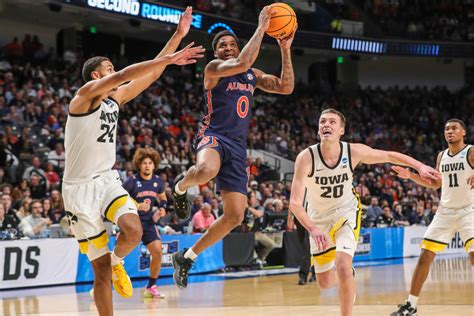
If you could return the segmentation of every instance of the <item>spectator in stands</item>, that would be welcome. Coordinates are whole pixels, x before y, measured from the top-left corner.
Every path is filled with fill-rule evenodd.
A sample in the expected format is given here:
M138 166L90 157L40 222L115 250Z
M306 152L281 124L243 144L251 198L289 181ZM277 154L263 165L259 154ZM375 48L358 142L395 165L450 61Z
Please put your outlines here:
M393 219L394 217L394 226L409 226L410 224L408 220L403 214L403 209L401 204L397 203L394 206Z
M211 205L211 212L215 219L216 219L223 215L223 209L219 208L219 201L216 197L212 197L210 205Z
M22 179L30 180L32 176L32 175L36 175L40 178L39 179L40 184L45 186L46 188L47 186L47 179L45 171L41 168L41 161L39 157L35 155L32 159L32 165L27 168L26 169L23 174Z
M30 207L30 215L22 219L20 225L20 229L24 236L31 238L43 238L48 237L48 233L47 229L52 223L50 219L43 217L43 208L42 204L40 200L32 200Z
M50 162L48 162L46 166L46 172L45 170L46 177L52 189L53 188L58 187L60 183L61 180L58 174L54 169L54 167L52 163Z
M422 203L418 203L416 209L416 211L410 216L409 221L410 225L428 226L430 222L429 218L425 215L425 211L424 204Z
M377 218L381 215L382 215L383 211L381 207L379 206L377 197L373 196L371 199L371 203L367 209L366 213L367 221L370 223L374 223Z
M194 199L194 203L193 201L191 216L192 216L202 209L202 208L204 201L202 195L198 194Z
M26 197L22 199L20 208L18 210L16 213L17 217L21 220L29 215L30 206L32 201L33 200L29 197Z
M437 203L433 203L431 206L429 215L428 216L428 221L429 219L428 225L432 222L434 217L437 212L438 208L438 204Z
M262 201L262 196L260 192L258 190L258 182L254 180L252 182L251 180L250 186L251 192L255 193L256 197L256 198L258 201Z
M192 219L193 227L193 233L204 233L212 224L215 220L214 217L211 212L211 205L207 203L203 203L202 207L200 208L202 209L197 212L196 212Z
M375 224L377 228L382 228L389 227L393 226L394 219L392 213L392 212L389 206L387 206L383 208L383 214L377 217Z
M45 183L41 184L40 176L36 174L32 174L30 178L30 183L31 197L34 199L40 199L46 196L47 190L46 184Z
M20 223L20 219L18 218L16 214L16 210L12 208L12 200L10 195L6 194L2 194L1 200L3 207L4 205L5 212L5 216L2 225L4 229L14 229L18 230L18 227Z
M62 144L58 142L55 146L55 150L50 151L48 155L48 162L54 165L54 166L59 167L60 167L62 171L64 168L64 163L65 157L64 148Z

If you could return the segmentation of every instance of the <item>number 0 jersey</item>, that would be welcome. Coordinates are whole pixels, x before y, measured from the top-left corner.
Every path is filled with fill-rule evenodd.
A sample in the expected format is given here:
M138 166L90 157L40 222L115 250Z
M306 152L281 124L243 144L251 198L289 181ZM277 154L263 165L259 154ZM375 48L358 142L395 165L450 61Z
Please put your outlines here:
M455 155L449 155L449 149L446 149L442 154L439 168L442 175L441 200L440 205L446 208L461 208L474 203L474 190L471 190L470 186L467 182L470 177L474 175L474 167L469 164L468 158L469 150L474 150L473 145L466 145L462 150Z
M203 138L205 134L206 130L236 140L246 142L250 122L252 115L251 111L253 104L253 95L256 85L256 76L251 68L245 72L232 76L221 78L217 85L212 90L206 90L207 114L202 121L202 126L196 138Z
M351 161L350 145L345 142L340 142L341 151L338 163L332 168L327 165L322 156L320 144L313 145L308 148L312 159L312 169L311 174L307 176L305 185L307 190L305 200L307 201L312 214L318 215L337 208L345 206L357 199L353 189L353 171Z
M96 174L111 170L115 163L116 157L116 130L119 114L119 106L115 100L109 98L102 101L100 105L91 112L83 114L73 114L69 113L65 129L65 166L64 179L82 178L86 178Z

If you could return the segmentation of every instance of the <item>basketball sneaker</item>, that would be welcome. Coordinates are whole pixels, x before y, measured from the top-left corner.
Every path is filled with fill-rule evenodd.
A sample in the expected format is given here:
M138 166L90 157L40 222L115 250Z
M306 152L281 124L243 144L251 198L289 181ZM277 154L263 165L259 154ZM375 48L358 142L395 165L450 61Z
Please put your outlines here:
M180 175L178 176L177 176L172 187L172 196L174 205L174 209L176 214L178 218L182 220L188 220L191 214L191 209L189 203L187 199L187 195L186 193L182 194L178 194L176 191L176 184L184 178L184 175Z
M412 307L410 302L406 301L405 304L402 304L398 305L399 310L390 314L392 316L416 316L417 314L417 309L413 307Z
M145 289L144 296L146 298L165 298L166 295L163 293L158 291L158 287L155 285Z
M173 266L175 270L173 274L173 278L178 288L183 289L187 288L188 280L188 273L194 263L194 261L189 258L184 258L184 254L187 249L182 250L184 251L174 253L172 256L172 260Z
M133 288L132 283L123 266L123 262L118 264L112 267L112 280L114 288L118 294L125 298L129 298L132 297L133 293Z

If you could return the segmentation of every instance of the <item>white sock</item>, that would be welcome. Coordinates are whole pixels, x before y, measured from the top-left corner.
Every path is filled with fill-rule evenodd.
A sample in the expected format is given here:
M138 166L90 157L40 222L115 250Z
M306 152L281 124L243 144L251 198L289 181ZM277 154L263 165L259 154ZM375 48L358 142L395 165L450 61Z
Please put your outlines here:
M191 249L193 248L189 248L184 255L184 258L188 258L194 261L195 261L198 255L194 253L195 252Z
M175 192L180 195L182 195L186 193L186 189L185 191L180 190L178 184L180 182L176 183L175 188Z
M414 309L415 308L417 307L418 297L410 295L409 296L407 300L411 305Z
M112 267L116 265L121 263L123 261L123 257L121 258L116 255L114 251L112 252L111 253L111 265Z

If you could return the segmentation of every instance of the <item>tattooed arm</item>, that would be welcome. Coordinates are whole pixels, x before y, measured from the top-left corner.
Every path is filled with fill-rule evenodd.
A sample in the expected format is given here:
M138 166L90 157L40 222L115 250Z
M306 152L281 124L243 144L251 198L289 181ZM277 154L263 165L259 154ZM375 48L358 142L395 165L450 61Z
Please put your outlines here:
M296 25L293 33L288 37L284 39L278 41L281 49L282 61L282 66L281 79L273 75L266 74L262 71L257 69L252 69L256 75L257 79L257 87L267 92L273 93L286 94L292 94L294 87L294 74L291 57L291 45L294 38L296 31L297 27Z
M238 57L225 60L221 59L214 59L207 65L204 71L204 83L205 89L210 89L214 87L220 78L227 77L247 71L255 61L260 50L261 43L265 34L265 32L268 28L272 12L270 7L266 6L262 10L259 17L259 24L253 36L239 54ZM238 44L233 42L229 45L235 46ZM218 47L215 49L219 49L219 45Z

